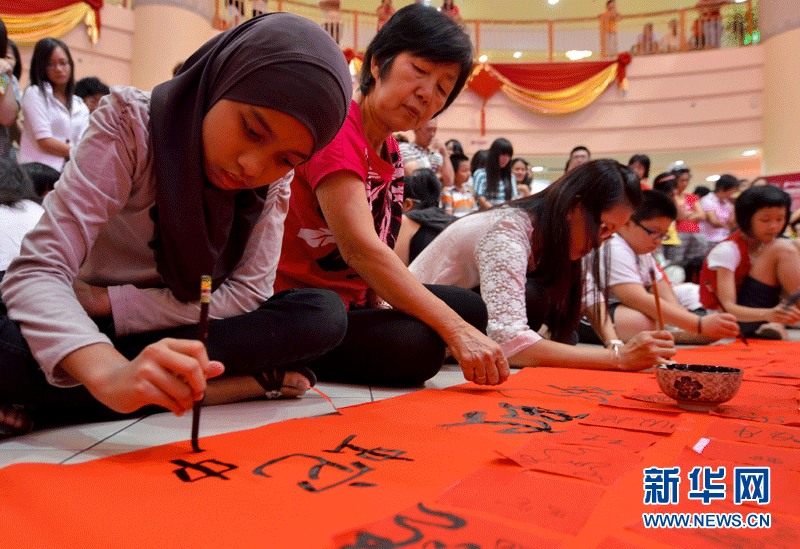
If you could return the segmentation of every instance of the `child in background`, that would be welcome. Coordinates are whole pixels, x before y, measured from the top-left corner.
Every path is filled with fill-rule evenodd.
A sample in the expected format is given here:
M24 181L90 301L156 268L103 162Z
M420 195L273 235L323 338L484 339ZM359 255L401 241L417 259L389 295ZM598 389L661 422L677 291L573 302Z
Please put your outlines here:
M82 99L91 113L97 108L102 97L110 93L110 88L97 77L86 77L79 80L75 86L75 95Z
M709 249L727 238L736 226L734 211L733 195L739 190L739 179L729 174L724 174L716 181L714 191L700 198L700 204L706 215L706 219L699 222L700 234L709 242Z
M644 190L641 207L637 208L629 220L600 249L600 286L607 282L609 291L609 312L621 340L626 341L643 331L656 329L657 311L650 273L655 273L665 323L678 327L687 332L708 337L712 340L735 337L739 330L735 316L728 314L716 314L701 316L689 311L678 302L670 284L662 275L652 254L666 237L668 229L677 217L677 210L672 198L658 191Z
M450 160L453 166L454 172L454 185L443 190L441 199L443 208L445 213L459 218L477 210L477 206L475 198L473 194L465 185L471 176L470 165L470 159L464 154L455 153L450 156Z
M781 292L792 294L800 289L800 251L790 240L781 238L789 220L791 200L787 193L777 187L769 185L760 187L751 187L740 195L735 204L735 215L739 230L713 248L704 262L700 277L701 303L708 309L724 309L736 316L745 335L767 339L786 339L785 325L797 323L800 318L800 309L795 305L786 308L780 304Z

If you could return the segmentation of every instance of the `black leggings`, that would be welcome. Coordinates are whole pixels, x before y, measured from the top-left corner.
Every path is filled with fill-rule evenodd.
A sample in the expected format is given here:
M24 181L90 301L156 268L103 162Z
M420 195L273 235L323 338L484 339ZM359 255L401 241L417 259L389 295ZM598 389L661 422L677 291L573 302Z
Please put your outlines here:
M393 309L361 309L349 311L347 333L339 346L308 364L320 380L349 383L396 387L419 386L432 377L441 369L445 356L445 343L434 330L416 318ZM468 323L485 333L488 320L486 308L479 295L473 291L449 286L425 285L431 292L442 300Z
M315 289L297 289L279 292L253 312L233 317L211 321L209 325L208 354L211 359L220 361L226 366L224 376L250 375L267 368L304 364L339 344L345 333L348 318L341 300L334 292ZM4 307L0 301L0 403L21 404L31 408L34 417L39 423L93 421L122 417L99 402L83 387L61 388L50 385L36 363L17 325L6 316ZM116 349L131 360L148 345L166 337L188 339L197 338L197 326L193 325L117 338L109 334Z
M747 307L771 309L777 306L780 301L780 287L767 285L747 275L739 286L737 293L737 304L743 306ZM739 322L740 329L743 334L748 337L752 337L759 327L766 323L762 321L754 322Z

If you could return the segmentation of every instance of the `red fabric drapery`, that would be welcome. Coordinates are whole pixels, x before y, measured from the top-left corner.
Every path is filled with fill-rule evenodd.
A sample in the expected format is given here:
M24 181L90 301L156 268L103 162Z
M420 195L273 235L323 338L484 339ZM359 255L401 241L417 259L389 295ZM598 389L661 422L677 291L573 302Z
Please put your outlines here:
M13 15L31 15L50 11L62 8L79 3L84 3L89 5L94 11L98 30L100 29L101 19L100 12L105 0L82 0L78 1L74 0L4 0L0 9L1 13Z
M614 60L591 62L581 62L526 64L482 64L477 67L468 83L468 88L483 99L481 133L485 135L485 104L497 91L502 91L514 101L531 110L542 113L555 114L563 114L576 111L587 106L596 99L609 83L615 79L620 88L626 88L626 66L631 62L631 55L624 53Z

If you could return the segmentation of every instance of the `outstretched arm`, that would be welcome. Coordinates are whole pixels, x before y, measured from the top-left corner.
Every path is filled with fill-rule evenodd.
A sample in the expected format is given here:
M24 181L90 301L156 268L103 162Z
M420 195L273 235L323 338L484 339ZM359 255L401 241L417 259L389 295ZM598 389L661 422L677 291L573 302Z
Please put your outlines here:
M354 174L346 170L329 174L316 186L316 195L323 213L345 262L357 271L376 293L397 309L412 315L432 328L441 336L461 366L466 379L494 385L503 382L509 375L508 363L498 345L462 319L442 301L432 294L415 278L398 257L375 233L372 216L367 202L364 198L364 183Z

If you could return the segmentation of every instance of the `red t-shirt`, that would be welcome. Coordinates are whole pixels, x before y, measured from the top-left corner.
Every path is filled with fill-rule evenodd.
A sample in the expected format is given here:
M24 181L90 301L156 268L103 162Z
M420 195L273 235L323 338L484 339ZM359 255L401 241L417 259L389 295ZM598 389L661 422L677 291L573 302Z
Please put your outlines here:
M676 230L680 233L699 233L699 226L697 222L693 221L684 221L676 221ZM689 192L688 194L684 195L684 209L687 211L692 211L696 202L700 199L698 196Z
M291 184L290 207L285 221L282 251L275 282L275 292L291 288L315 287L331 290L339 294L348 308L353 304L366 307L369 287L357 272L344 262L328 226L323 216L314 191L321 180L333 173L343 171L352 172L365 183L365 194L371 209L377 234L384 243L393 249L401 223L403 194L403 165L396 140L391 135L384 144L389 161L383 159L371 147L366 138L358 104L353 100L344 125L332 142L296 169L295 177Z

